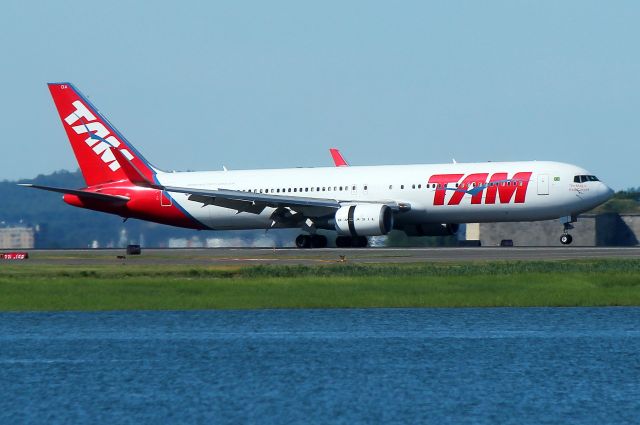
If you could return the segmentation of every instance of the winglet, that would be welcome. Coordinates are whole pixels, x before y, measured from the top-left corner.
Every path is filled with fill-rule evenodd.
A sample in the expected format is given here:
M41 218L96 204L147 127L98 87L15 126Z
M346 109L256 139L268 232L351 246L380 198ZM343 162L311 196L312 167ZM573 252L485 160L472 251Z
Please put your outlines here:
M345 167L350 165L345 161L345 160L338 149L334 148L329 148L330 152L336 167Z
M125 174L128 180L136 186L140 186L156 188L162 188L154 183L148 180L146 176L129 160L124 156L120 150L113 147L109 148Z

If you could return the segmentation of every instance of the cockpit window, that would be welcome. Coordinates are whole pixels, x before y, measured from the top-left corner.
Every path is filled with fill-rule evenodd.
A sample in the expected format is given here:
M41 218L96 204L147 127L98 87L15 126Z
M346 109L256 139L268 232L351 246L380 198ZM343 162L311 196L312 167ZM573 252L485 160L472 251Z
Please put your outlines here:
M575 176L574 177L574 183L583 183L589 181L599 181L599 180L596 176L592 175L577 175Z

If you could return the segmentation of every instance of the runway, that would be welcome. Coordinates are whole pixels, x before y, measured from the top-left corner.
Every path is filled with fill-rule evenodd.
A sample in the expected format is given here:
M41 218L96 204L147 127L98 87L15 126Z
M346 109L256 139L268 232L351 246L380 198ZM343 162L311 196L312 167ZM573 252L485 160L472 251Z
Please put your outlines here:
M474 247L472 248L406 248L318 249L228 248L190 249L143 249L141 255L133 256L125 256L125 249L87 250L29 250L30 259L23 262L28 264L87 265L111 264L116 263L148 265L183 265L206 266L275 264L290 265L316 265L342 263L368 264L379 263L465 262L470 261L531 260L640 259L640 247Z

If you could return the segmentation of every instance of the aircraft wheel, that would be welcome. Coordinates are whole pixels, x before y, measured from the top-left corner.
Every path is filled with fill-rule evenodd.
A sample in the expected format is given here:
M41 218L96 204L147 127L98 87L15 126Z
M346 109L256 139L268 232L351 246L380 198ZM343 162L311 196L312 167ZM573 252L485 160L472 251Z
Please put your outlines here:
M344 248L351 247L352 245L352 238L348 236L338 236L335 241L336 247L340 248Z
M326 248L328 242L326 236L320 235L312 235L311 238L310 242L312 248Z
M311 236L302 234L297 236L295 241L296 247L301 248L310 248L311 246Z
M353 238L352 247L364 248L368 246L368 239L364 236L358 236Z
M568 245L572 243L572 236L569 234L563 234L560 239L561 244L566 245Z

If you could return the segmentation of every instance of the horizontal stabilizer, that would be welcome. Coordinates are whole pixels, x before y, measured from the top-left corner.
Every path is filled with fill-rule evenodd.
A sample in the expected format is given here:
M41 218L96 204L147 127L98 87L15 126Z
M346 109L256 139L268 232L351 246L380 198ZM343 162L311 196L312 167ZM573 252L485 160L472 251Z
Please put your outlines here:
M131 199L129 197L117 195L112 195L94 192L89 192L89 191L60 188L30 184L19 184L19 186L35 188L60 193L74 195L83 198L93 199L100 200L106 202L116 202L120 203L129 201Z

